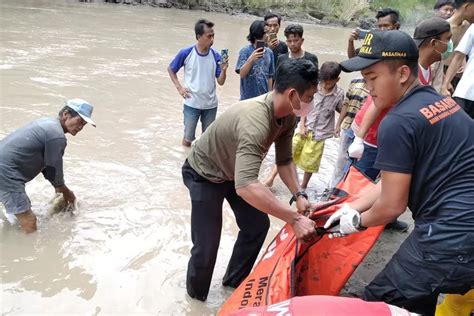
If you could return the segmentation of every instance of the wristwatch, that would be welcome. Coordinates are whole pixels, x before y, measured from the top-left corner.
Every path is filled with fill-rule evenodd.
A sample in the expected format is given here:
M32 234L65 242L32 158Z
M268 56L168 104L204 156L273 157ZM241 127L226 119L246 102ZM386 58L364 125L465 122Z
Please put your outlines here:
M358 221L354 219L353 220L353 226L359 231L363 231L367 229L368 228L362 225L361 224L361 218L359 215L358 220Z
M300 191L296 192L290 200L289 202L290 206L294 201L296 201L298 197L302 196L306 199L308 200L308 196L306 192L304 191Z

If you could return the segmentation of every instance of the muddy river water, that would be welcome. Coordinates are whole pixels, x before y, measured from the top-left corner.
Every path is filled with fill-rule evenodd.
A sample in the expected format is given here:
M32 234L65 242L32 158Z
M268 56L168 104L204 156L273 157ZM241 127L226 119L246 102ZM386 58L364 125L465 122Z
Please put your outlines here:
M182 183L180 169L188 151L180 145L182 134L182 100L169 80L166 68L178 50L194 43L194 22L203 16L216 23L215 49L229 48L231 65L226 84L218 88L219 114L237 101L239 96L239 78L233 70L239 49L247 44L246 37L252 18L204 12L66 1L0 0L1 63L0 68L0 138L37 117L55 115L67 99L77 97L86 99L95 105L94 118L98 128L87 126L75 137L68 136L68 145L64 158L66 182L79 199L79 209L74 216L66 215L46 216L50 199L55 195L52 186L40 176L27 185L27 191L40 222L38 232L27 236L0 219L1 310L4 315L33 314L129 315L133 314L160 315L213 315L231 292L220 285L237 231L232 212L225 203L223 234L210 294L206 303L191 300L185 293L185 276L190 247L190 204L187 190ZM318 55L320 62L344 60L349 29L305 25L305 49ZM312 178L310 194L314 197L324 189L332 173L337 141L333 139L327 142L320 173ZM288 199L289 193L278 179L273 192L283 199ZM280 228L282 222L272 219L272 227L268 235L266 245ZM261 178L269 173L273 156L271 152L262 166ZM346 88L353 75L342 75L340 86Z

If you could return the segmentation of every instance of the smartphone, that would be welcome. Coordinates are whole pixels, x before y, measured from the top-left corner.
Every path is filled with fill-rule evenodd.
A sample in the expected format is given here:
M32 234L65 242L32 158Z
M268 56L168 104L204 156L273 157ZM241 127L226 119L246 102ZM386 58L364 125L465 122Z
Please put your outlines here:
M275 39L277 38L277 34L275 33L268 33L267 37L267 41L270 42L271 42Z
M228 49L222 49L221 52L221 61L223 61L227 60L229 56L228 53Z
M369 34L370 30L360 29L362 28L357 27L357 30L359 34L359 38L357 39L362 40L363 40L367 34L368 32Z
M262 40L257 40L256 43L256 49L263 48L265 47L265 42Z

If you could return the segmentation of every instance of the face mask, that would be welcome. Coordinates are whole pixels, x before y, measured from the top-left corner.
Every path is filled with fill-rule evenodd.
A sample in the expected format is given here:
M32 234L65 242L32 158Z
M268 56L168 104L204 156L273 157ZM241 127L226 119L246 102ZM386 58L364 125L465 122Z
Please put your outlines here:
M293 108L293 112L296 116L301 117L306 116L314 107L314 100L313 100L309 103L302 102L298 94L296 93L297 96L299 100L300 108L299 110L295 109L295 107L291 104Z
M448 46L446 51L442 54L442 58L443 60L448 59L451 54L452 54L453 50L453 43L451 39L450 39L447 46Z
M445 52L441 53L437 51L435 51L441 54L442 61L443 60L445 60L449 58L453 51L453 43L451 39L447 43L439 40L437 41L443 42L441 43L447 44L447 48Z

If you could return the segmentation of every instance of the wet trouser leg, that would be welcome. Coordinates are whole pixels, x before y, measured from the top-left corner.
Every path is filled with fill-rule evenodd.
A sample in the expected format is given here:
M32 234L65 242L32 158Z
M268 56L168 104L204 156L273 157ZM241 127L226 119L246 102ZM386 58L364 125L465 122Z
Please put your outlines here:
M228 265L227 270L223 279L223 285L227 286L236 287L248 276L256 260L260 250L263 244L270 225L270 222L267 214L253 207L236 194L235 189L232 187L226 197L235 215L239 231L237 240L235 243L232 255Z
M206 132L205 131L209 126L216 118L217 111L217 107L210 109L201 110L201 119L202 129L202 133Z
M334 188L338 184L345 174L346 174L347 170L346 166L349 161L350 163L350 158L348 155L348 148L352 143L354 139L354 135L353 131L350 127L349 129L345 129L341 130L340 135L340 143L338 151L338 157L336 163L334 172L333 177L330 184L330 188Z
M184 140L188 141L190 144L195 138L195 134L197 125L201 114L201 110L186 105L185 104L183 108L184 124Z
M416 239L414 231L403 243L386 266L365 289L364 299L370 301L381 301L404 308L412 312L424 315L434 315L436 307L437 298L440 293L464 294L474 285L474 261L469 251L456 253L457 252L447 253L449 246L444 250L430 251L420 245Z
M191 234L193 245L187 271L187 292L192 297L202 301L206 300L208 294L216 259L220 240L222 224L222 204L230 183L215 184L205 179L195 172L186 161L182 169L183 179L190 193L192 206L191 215Z

